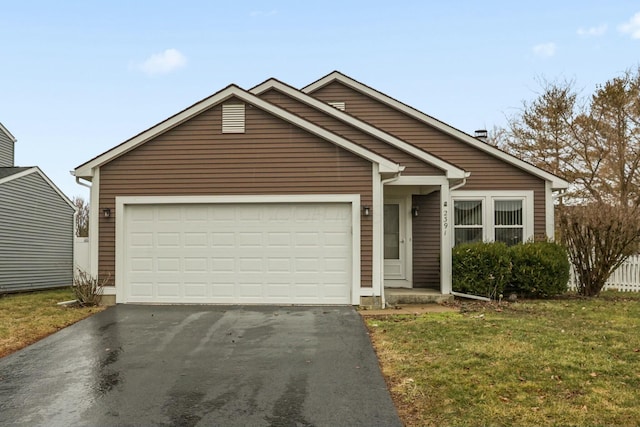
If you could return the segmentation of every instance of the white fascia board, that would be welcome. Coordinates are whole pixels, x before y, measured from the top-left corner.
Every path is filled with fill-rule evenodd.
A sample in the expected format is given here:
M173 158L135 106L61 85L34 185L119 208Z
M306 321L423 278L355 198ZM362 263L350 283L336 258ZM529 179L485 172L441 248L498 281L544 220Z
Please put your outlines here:
M397 178L399 179L393 181L385 185L394 186L419 186L442 185L449 185L449 179L443 176L413 176L403 175Z
M35 167L31 167L31 168L23 170L23 171L10 175L0 179L0 184L3 184L30 174L36 171L38 169Z
M331 142L359 156L375 163L379 164L381 173L386 172L401 172L403 167L363 147L306 120L268 102L246 91L242 91L242 95L235 95L239 98L278 117L303 129L321 138Z
M75 169L75 176L87 178L93 175L93 169L131 150L157 136L182 123L228 98L235 97L249 104L253 105L303 129L321 138L329 141L353 153L370 161L380 164L381 171L400 172L400 166L387 159L368 150L354 143L272 104L265 101L235 85L232 85L199 102L131 139L121 144Z
M4 178L0 180L0 184L12 181L34 173L38 174L63 200L66 203L75 211L77 210L74 204L40 169L39 167L32 167L22 171Z
M239 92L244 92L239 87L231 85L224 89L199 102L128 140L121 144L107 151L93 159L81 165L75 169L75 176L90 179L93 175L93 170L105 163L135 148L153 138L182 123L205 110L226 99L233 96Z
M275 89L284 93L305 104L323 112L401 150L415 157L424 162L444 171L447 177L451 179L461 179L465 177L465 171L388 133L381 130L336 108L285 84L275 79L270 79L251 89L250 92L254 94L259 95L270 89Z
M14 143L18 141L17 140L5 126L0 123L0 131L6 134L9 139Z
M302 92L309 94L333 81L338 81L352 88L392 107L445 133L472 146L533 175L552 183L552 188L556 190L568 188L569 184L568 182L554 175L534 166L507 153L481 141L455 128L380 92L353 79L339 72L335 71L303 88Z

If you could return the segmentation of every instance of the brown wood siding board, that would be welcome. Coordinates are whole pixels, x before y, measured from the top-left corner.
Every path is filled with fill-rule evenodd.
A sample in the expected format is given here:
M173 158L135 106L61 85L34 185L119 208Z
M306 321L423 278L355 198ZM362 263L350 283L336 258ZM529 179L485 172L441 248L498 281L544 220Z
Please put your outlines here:
M534 190L534 234L538 236L545 235L546 208L545 199L545 184L543 180L446 134L383 103L369 97L339 82L333 82L315 91L311 95L326 102L338 99L345 101L350 114L374 125L394 135L471 173L465 186L460 190Z
M372 166L370 162L268 114L256 108L246 108L246 132L242 134L221 134L221 107L217 106L204 112L188 121L102 166L100 174L100 208L110 208L113 216L99 219L99 275L102 280L111 275L110 284L113 285L115 270L115 197L143 195L209 195L304 194L361 194L361 204L372 205ZM372 245L372 221L364 217L361 222L361 287L371 287ZM292 161L264 162L265 157L251 154L255 147L264 147L267 151L273 142L284 153L296 153ZM274 137L263 138L262 128L270 129ZM199 136L193 139L182 139L185 134ZM194 148L198 150L198 155L189 155Z
M416 158L411 155L356 128L311 107L285 94L274 89L270 89L259 96L278 106L321 126L358 144L393 161L406 167L402 175L419 176L443 175L443 171Z
M413 286L417 288L440 288L440 192L439 191L424 195L414 195L412 201L413 205L418 206L420 213L418 217L414 217L412 226L413 252Z

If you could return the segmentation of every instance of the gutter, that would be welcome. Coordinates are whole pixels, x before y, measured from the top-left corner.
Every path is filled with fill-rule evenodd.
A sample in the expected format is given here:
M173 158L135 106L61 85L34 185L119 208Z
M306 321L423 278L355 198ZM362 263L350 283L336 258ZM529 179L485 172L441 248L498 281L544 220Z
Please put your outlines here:
M91 185L84 183L80 181L83 178L76 176L75 175L75 171L69 171L70 174L75 177L75 180L77 184L85 187L90 189L91 187Z
M400 178L401 174L405 167L401 167L403 168L392 177L380 181L381 187L381 202L382 206L378 206L376 209L382 212L381 224L384 224L384 186L389 183L396 181ZM382 266L381 277L382 282L381 291L381 303L382 309L386 308L385 292L384 281L384 258L381 265ZM380 230L381 236L379 236L381 240L379 241L384 242L384 227L381 225Z

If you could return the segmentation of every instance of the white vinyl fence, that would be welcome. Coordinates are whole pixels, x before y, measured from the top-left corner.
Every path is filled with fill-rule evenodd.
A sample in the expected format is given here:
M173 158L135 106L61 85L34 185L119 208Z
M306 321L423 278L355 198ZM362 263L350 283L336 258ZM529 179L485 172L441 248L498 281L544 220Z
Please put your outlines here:
M74 256L74 261L75 267L74 276L78 269L80 269L90 273L90 257L89 242L89 238L83 237L75 237Z
M626 292L640 292L640 255L630 256L617 270L615 270L607 281L604 290L616 290ZM569 283L569 289L576 289L576 276L572 267Z

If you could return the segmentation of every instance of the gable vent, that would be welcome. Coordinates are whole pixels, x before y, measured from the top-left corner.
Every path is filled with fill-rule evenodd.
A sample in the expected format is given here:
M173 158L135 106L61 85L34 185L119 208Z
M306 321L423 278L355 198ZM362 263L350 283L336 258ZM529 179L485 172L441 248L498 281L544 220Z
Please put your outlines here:
M222 133L245 133L245 104L222 104Z
M329 105L334 107L342 111L345 111L346 107L346 106L345 102L328 102Z

